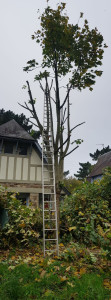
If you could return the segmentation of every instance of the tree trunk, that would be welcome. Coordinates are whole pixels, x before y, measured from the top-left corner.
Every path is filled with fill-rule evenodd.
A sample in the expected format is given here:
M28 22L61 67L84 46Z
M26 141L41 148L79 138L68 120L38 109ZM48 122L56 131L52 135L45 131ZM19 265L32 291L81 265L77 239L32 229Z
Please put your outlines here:
M55 174L56 190L56 196L57 212L57 220L58 228L58 232L59 234L60 222L60 192L61 194L60 187L60 183L63 179L63 158L59 163L58 161L58 157L55 157Z

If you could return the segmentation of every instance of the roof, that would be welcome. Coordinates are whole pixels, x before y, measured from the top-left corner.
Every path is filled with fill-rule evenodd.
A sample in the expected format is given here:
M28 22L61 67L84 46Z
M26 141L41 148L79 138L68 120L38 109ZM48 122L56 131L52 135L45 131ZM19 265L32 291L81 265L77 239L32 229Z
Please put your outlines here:
M30 141L36 141L29 135L30 134L26 132L28 131L25 131L14 119L12 120L7 122L1 125L0 126L0 137L5 138L16 139L20 139Z
M34 140L34 138L30 136L30 134L25 131L14 119L12 120L7 122L1 125L0 126L0 138L4 139L13 140L13 141L16 140L21 140L21 141L33 143L33 145L40 158L42 158L42 150L38 142L39 141Z
M102 175L103 173L103 169L107 167L111 167L111 151L108 152L102 155L98 158L98 162L94 165L92 172L90 173L88 177L93 177L98 175Z

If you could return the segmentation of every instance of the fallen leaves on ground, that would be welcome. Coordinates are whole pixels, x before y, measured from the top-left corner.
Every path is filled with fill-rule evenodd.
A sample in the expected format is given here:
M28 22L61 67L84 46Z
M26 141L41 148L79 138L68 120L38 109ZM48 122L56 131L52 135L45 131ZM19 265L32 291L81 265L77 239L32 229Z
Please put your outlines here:
M0 262L7 262L9 266L9 270L13 270L19 264L23 263L35 266L38 265L40 272L40 278L44 277L46 274L46 268L49 268L49 273L52 268L53 274L57 274L61 276L61 281L65 281L69 278L71 273L79 278L85 273L94 271L99 274L102 272L109 271L111 266L110 262L107 257L107 252L104 250L98 247L87 248L82 245L72 243L65 247L63 243L60 243L59 248L59 257L52 254L44 259L43 254L39 245L30 249L10 249L4 251L0 250ZM109 281L105 281L103 286L110 287Z
M111 280L107 279L105 279L103 283L105 288L111 290Z

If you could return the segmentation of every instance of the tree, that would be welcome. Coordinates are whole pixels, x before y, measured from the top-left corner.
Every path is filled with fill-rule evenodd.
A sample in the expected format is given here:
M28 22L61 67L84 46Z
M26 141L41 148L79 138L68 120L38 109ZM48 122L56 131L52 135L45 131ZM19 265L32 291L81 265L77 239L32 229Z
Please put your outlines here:
M73 193L75 190L80 188L82 184L82 181L78 180L75 178L71 176L69 177L64 179L63 182L63 186L71 193Z
M60 236L64 237L66 241L73 240L73 238L75 242L80 242L86 244L93 244L104 245L105 249L109 249L110 245L111 232L110 221L111 215L109 207L110 207L111 191L111 168L107 168L104 173L104 175L101 181L96 181L92 183L87 182L83 183L81 181L81 186L74 191L71 196L66 198L63 204L61 202L61 229Z
M82 180L87 177L90 173L92 168L92 166L90 162L86 162L88 163L79 163L80 166L79 171L76 172L79 174L74 174L74 176L80 180Z
M69 170L65 171L64 171L63 175L65 179L69 174L70 173Z
M25 115L23 113L19 115L9 110L10 111L4 111L6 110L2 109L0 111L0 125L1 125L13 119L21 126L35 139L39 138L40 134L40 131L36 131L32 129L32 124L29 124L29 119L27 119Z
M103 36L98 32L97 28L90 30L87 19L84 22L82 29L78 24L74 25L69 23L69 17L67 16L65 11L66 3L61 3L55 10L48 6L47 7L39 18L41 27L32 35L32 39L36 41L36 43L40 45L42 49L42 61L40 64L34 59L27 62L27 66L23 70L27 72L41 68L37 75L35 75L35 81L38 81L42 90L45 95L47 102L50 101L51 112L55 105L56 119L56 126L54 126L53 119L53 112L52 115L51 124L53 135L55 163L56 179L57 188L59 183L63 178L64 158L78 148L81 140L75 140L71 142L71 134L76 128L85 122L75 125L72 129L70 126L70 104L69 97L72 89L82 90L88 87L91 92L95 83L96 76L102 76L102 71L98 69L102 64L102 60L105 47L108 47L103 42ZM35 100L33 97L29 82L27 81L28 92L29 96L29 102L21 106L30 111L32 117L34 122L39 129L42 136L43 126L41 122L40 122L38 113L35 107ZM60 80L64 78L67 82L65 86L66 90L65 96L61 100L60 91ZM47 125L49 120L48 105L47 107ZM64 132L67 127L67 137L64 139ZM74 148L70 150L69 149L70 144L75 144ZM47 140L48 130L48 125L45 134ZM83 18L83 13L80 13L80 18ZM54 95L51 94L54 87ZM43 85L44 81L46 85Z
M109 145L107 147L103 147L103 149L102 150L98 150L98 149L93 153L94 154L90 153L90 157L91 157L93 161L97 161L99 156L104 154L110 151L111 151L111 149Z

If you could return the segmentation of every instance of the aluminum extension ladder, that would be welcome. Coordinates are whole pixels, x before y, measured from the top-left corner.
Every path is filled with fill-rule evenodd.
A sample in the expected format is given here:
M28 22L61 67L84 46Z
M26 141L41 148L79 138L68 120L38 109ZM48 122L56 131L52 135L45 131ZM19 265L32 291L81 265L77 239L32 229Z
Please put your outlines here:
M43 241L44 257L49 251L49 253L53 252L55 255L59 255L58 246L58 238L57 217L57 212L56 197L55 178L54 157L53 138L51 125L52 123L52 117L51 112L50 101L49 92L47 93L46 91L44 99L44 106L43 123L42 144L42 188L43 210Z

